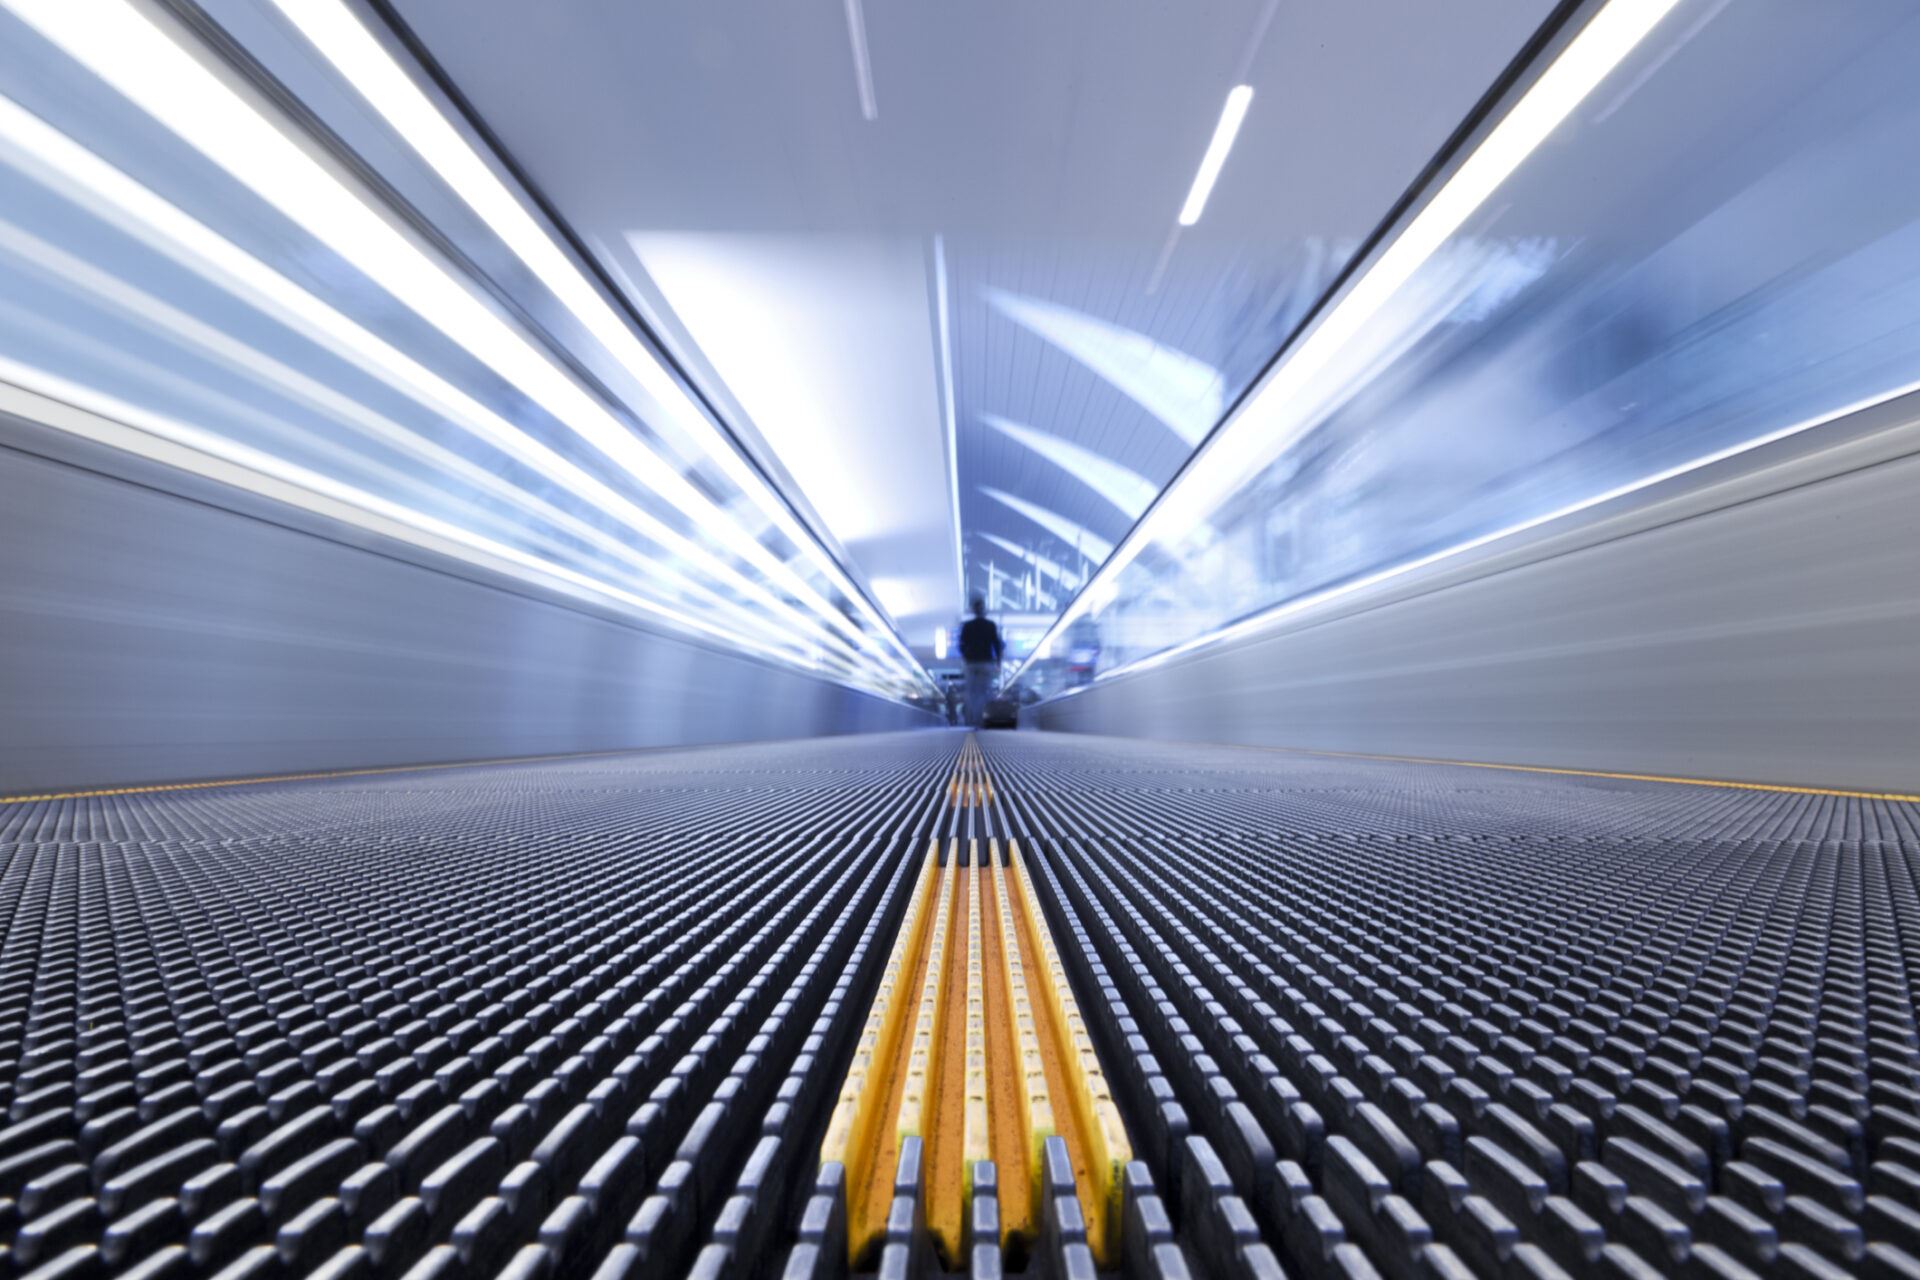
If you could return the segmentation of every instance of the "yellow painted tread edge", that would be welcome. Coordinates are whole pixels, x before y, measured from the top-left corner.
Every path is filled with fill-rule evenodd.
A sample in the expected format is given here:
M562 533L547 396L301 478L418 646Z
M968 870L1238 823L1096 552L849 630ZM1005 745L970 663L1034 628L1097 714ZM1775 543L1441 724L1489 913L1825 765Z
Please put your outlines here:
M849 1225L858 1220L859 1206L852 1201L863 1194L875 1153L873 1144L883 1092L872 1078L876 1064L890 1060L904 1025L908 994L900 990L928 920L927 902L938 873L938 842L935 838L923 862L905 915L896 937L820 1149L820 1163L840 1162L844 1167Z
M134 784L124 786L0 796L0 806L43 802L235 787L394 774L578 760L637 754L646 748L630 748L613 750L367 767L166 783Z
M1006 990L1021 1083L1016 1093L1019 1126L1026 1139L1026 1160L1029 1196L1024 1219L1013 1219L1009 1214L1002 1231L1032 1237L1039 1219L1044 1144L1056 1131L1045 1071L1021 953L1012 892L998 853L998 841L993 841L990 854L1000 919L1003 984Z
M1562 776L1582 777L1773 793L1831 797L1920 804L1920 794L1873 791L1612 771L1368 753L1254 744L1226 744L1245 745L1248 749L1309 756L1456 767Z
M942 1003L940 999L947 978L945 960L958 865L957 848L950 849L948 864L940 873L939 891L925 973L917 1003L913 1027L913 1048L895 1124L897 1137L924 1136L930 1098L931 1054L938 1037Z
M941 874L937 911L913 1031L912 1049L895 1124L896 1141L901 1145L910 1137L926 1138L937 1106L934 1049L942 1041L946 989L950 978L946 961L953 901L959 868L957 840L950 842L948 864ZM925 1162L928 1154L923 1146L922 1187L931 1181ZM850 1256L859 1256L860 1250L850 1249ZM955 1241L950 1253L958 1250Z
M1072 1105L1087 1147L1097 1209L1093 1220L1088 1223L1089 1242L1097 1266L1107 1270L1115 1265L1124 1189L1124 1168L1132 1157L1130 1143L1050 933L1033 892L1017 840L1009 840L1009 853L1023 909L1042 951L1049 981L1045 984L1056 1029L1067 1041L1058 1046L1063 1063L1074 1084Z
M992 1159L988 1085L986 995L984 973L980 867L974 840L972 861L967 870L968 891L967 988L964 1058L964 1121L962 1187L964 1205L970 1204L973 1196L973 1170L975 1162Z

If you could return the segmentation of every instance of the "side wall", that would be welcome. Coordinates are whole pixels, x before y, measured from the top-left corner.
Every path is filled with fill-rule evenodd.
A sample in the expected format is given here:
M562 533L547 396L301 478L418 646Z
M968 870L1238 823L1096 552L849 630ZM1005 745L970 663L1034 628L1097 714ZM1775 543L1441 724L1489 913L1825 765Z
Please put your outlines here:
M41 790L904 728L935 722L922 713L823 682L411 561L225 506L203 493L167 492L163 475L142 482L0 446L0 796Z
M1147 737L1920 793L1920 467L1910 402L1848 431L1840 424L1808 434L1823 437L1748 460L1723 475L1696 474L1669 494L1644 494L1629 512L1598 513L1579 529L1302 616L1240 641L1229 641L1040 705L1031 718L1046 728Z

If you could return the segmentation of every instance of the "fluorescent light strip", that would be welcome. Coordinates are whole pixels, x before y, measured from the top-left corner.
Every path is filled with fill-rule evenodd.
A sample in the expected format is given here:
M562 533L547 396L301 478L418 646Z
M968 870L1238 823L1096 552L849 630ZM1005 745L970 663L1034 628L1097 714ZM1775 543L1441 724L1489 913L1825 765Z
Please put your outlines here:
M96 5L76 6L65 0L8 0L8 6L49 39L412 309L548 410L558 422L582 437L732 551L782 585L860 646L873 641L648 446L526 338L476 299L463 282L413 243L131 5L117 4L118 15L104 20Z
M15 166L88 207L95 214L370 373L586 501L604 509L653 542L666 547L806 628L818 624L759 583L676 531L581 468L139 184L4 97L0 95L0 148Z
M491 496L539 522L553 526L623 562L643 578L668 576L684 590L703 596L712 607L749 627L764 626L768 619L713 591L705 582L674 570L592 524L376 412L326 385L15 225L0 218L0 249L10 251L26 266L62 287L83 292L96 302L195 348L207 357L297 403L415 460L431 475L450 477L466 487Z
M942 387L942 406L946 439L952 534L954 541L956 575L961 606L965 606L967 588L957 460L957 422L955 413L948 280L943 236L936 234L933 239L938 337L940 348Z
M1611 0L1588 22L1422 208L1268 376L1159 499L1046 634L1049 640L1085 613L1096 587L1117 588L1117 576L1153 542L1192 529L1202 516L1267 465L1315 423L1314 380L1414 274L1674 7L1678 0Z
M653 353L638 338L591 281L391 55L340 0L274 0L281 12L356 91L581 323L639 382L674 428L691 438L856 608L918 673L918 665L901 639L818 540Z
M1210 141L1178 218L1179 225L1189 227L1199 222L1223 166L1231 150L1251 102L1253 91L1251 85L1236 85L1229 93Z

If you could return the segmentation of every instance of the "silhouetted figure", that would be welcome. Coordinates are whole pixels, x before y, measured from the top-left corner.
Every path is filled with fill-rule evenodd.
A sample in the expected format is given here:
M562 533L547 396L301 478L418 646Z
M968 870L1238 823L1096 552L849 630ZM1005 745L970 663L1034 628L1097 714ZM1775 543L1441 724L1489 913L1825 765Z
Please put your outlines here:
M980 728L987 704L995 688L1005 647L997 625L985 617L985 600L976 594L971 600L972 618L961 627L958 639L959 652L965 668L965 701L967 722L970 727Z

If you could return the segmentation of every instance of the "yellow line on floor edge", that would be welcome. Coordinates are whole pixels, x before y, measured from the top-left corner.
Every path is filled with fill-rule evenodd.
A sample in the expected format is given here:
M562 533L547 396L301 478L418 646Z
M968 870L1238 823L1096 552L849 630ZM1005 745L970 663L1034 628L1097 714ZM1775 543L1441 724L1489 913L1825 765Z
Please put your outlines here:
M1040 953L1035 959L1046 980L1045 996L1057 1053L1071 1096L1062 1102L1073 1109L1093 1184L1091 1199L1093 1209L1086 1224L1089 1247L1099 1270L1112 1270L1118 1265L1119 1236L1122 1229L1125 1166L1132 1158L1132 1148L1036 894L1017 839L1008 840L1009 875L1028 929Z
M964 870L967 882L968 909L965 1034L963 1057L962 1211L964 1220L975 1194L973 1175L975 1163L993 1159L989 1110L987 1025L981 881L982 871L974 841L969 864Z
M934 1054L943 1049L948 1034L947 995L953 978L945 955L955 940L951 935L954 895L960 891L957 841L949 841L948 865L941 870L937 910L927 956L927 968L918 1002L904 1087L895 1120L895 1150L899 1149L909 1137L920 1137L926 1145L938 1116L939 1059ZM931 1153L922 1145L922 1211L929 1237L943 1246L948 1260L958 1258L965 1224L966 1205L951 1206L957 1211L953 1222L936 1221L936 1209L946 1207L934 1203L929 1189L933 1179ZM865 1253L865 1245L855 1252L850 1234L850 1259Z
M1635 773L1366 753L1244 743L1217 744L1263 751L1337 758L1434 765L1567 776L1586 777L1777 793L1826 796L1920 804L1920 794L1866 791Z
M360 768L235 778L135 785L84 790L0 796L0 805L20 804L37 802L242 786L325 779L592 758L626 755L651 749L642 747L592 752L582 752Z
M1006 991L1016 1068L1022 1080L1014 1092L1015 1120L1024 1139L1028 1201L1003 1212L1003 1236L1029 1242L1036 1233L1040 1218L1045 1139L1055 1134L1052 1107L1022 955L1011 885L999 855L998 840L990 841L988 867L993 877L999 924L1002 983Z
M881 1115L887 1083L883 1075L905 1033L908 1006L919 994L905 989L931 918L940 874L938 837L927 851L872 1002L855 1053L837 1099L820 1152L821 1163L840 1162L844 1170L843 1194L851 1263L868 1238L863 1225L871 1215L864 1198L872 1170L880 1126L893 1120Z

